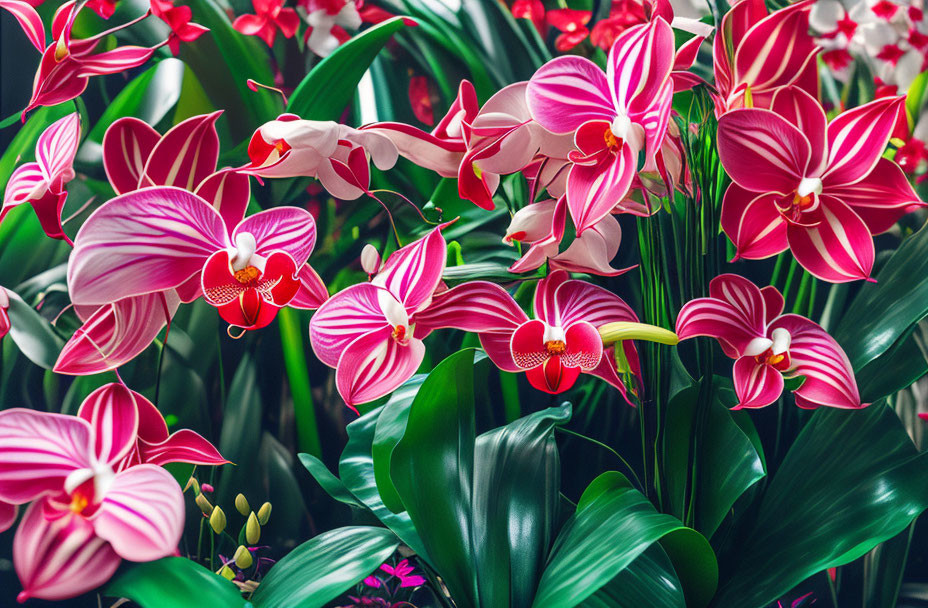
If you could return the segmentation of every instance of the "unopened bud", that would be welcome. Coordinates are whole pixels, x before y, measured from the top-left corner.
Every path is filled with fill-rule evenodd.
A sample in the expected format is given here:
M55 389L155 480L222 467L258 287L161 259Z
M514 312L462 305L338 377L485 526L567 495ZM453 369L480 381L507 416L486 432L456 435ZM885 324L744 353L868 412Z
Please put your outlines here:
M241 569L247 569L253 564L253 558L251 553L245 545L240 545L237 549L234 555L234 561L237 567Z
M204 483L202 483L200 488L202 492L207 492L211 493L214 492L214 488L210 484Z
M257 513L257 518L259 523L263 526L267 524L271 515L272 510L272 506L270 502L265 502L260 508Z
M246 540L249 545L255 545L260 540L261 528L258 520L254 512L251 512L246 523L245 536Z
M209 521L210 526L216 534L222 533L225 529L227 522L226 517L221 507L216 506L213 510L210 516Z
M370 244L366 244L363 248L361 254L361 264L362 268L367 274L372 275L376 274L380 270L381 260L379 253L375 247Z
M197 494L195 501L196 504L200 509L204 515L208 516L212 515L213 507L203 494Z
M191 476L185 486L183 490L185 492L192 488L195 494L199 494L200 490L198 482L195 478Z
M217 571L217 574L231 581L235 578L235 574L233 570L226 565L225 565Z
M243 516L247 516L251 510L248 502L246 498L243 494L240 493L235 496L234 502L236 510Z

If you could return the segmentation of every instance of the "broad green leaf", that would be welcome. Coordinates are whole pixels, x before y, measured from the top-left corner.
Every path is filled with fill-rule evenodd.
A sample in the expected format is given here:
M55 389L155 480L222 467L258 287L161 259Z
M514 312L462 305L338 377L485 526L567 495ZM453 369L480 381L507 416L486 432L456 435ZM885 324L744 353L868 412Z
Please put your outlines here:
M391 474L395 487L426 549L430 564L441 575L459 608L477 608L477 587L474 570L473 523L470 518L473 482L469 474L474 468L475 421L474 406L474 349L464 349L437 364L423 383L411 407L404 436L393 450Z
M240 464L253 457L257 452L260 445L261 414L262 410L259 389L257 382L257 373L254 358L247 352L242 358L232 378L223 412L222 425L218 446L221 453L231 462Z
M699 383L676 394L668 406L664 446L664 466L671 512L683 519L694 522L694 527L707 537L711 537L736 501L746 490L766 475L764 462L751 440L733 419L731 413L719 400L715 391L708 395L702 393ZM697 433L695 429L701 408L706 408L703 432ZM689 461L694 439L697 441L694 462ZM694 495L695 503L689 504Z
M914 522L905 530L895 537L879 545L864 558L864 607L869 608L895 608L903 579L915 526Z
M405 25L404 17L393 17L366 30L339 47L315 66L300 83L290 97L286 112L297 114L305 119L320 120L337 120L346 106L352 101L362 76L391 36Z
M885 352L916 323L928 315L928 228L923 228L904 241L876 275L877 283L864 283L833 334L848 356L855 370L859 370Z
M923 376L928 372L928 360L918 343L915 332L899 339L884 353L855 373L856 378L862 401L866 403L871 403L904 389Z
M20 350L30 361L46 369L52 369L64 344L64 340L56 334L49 322L42 317L16 294L8 290L9 300L10 336Z
M304 453L299 453L298 457L301 463L313 477L322 488L334 499L347 505L363 509L368 508L356 498L339 478L332 474L321 460L310 454Z
M393 484L390 474L393 451L405 432L411 404L426 377L426 374L417 374L395 391L384 406L377 421L372 448L372 454L375 479L381 500L386 507L395 513L404 512L404 506Z
M580 604L616 577L658 540L671 557L679 575L691 584L685 588L688 607L706 606L714 593L718 573L714 555L708 541L697 532L684 526L675 517L657 512L648 500L638 491L627 486L627 480L607 474L614 483L598 481L591 485L592 496L582 497L575 515L564 525L553 547L533 604L537 608L571 608Z
M293 399L299 448L318 457L322 455L321 444L318 431L318 426L308 373L303 334L306 329L301 329L300 316L296 309L286 307L280 310L278 323L280 331L284 362L288 381Z
M880 543L902 532L928 505L928 488L924 480L928 456L918 453L894 412L880 402L862 410L819 409L806 425L790 449L763 496L756 516L744 534L736 555L726 556L735 569L720 590L713 608L759 608L765 606L811 575L853 561Z
M264 578L250 600L256 608L321 608L370 574L391 556L399 544L397 537L388 529L369 527L345 527L326 532L298 546L277 563Z
M681 584L678 580L671 561L658 542L649 547L617 576L580 604L581 608L686 608L685 600Z
M127 565L104 588L103 595L127 598L145 608L188 608L193 605L207 601L212 605L227 608L247 608L251 605L243 599L238 588L230 582L188 559L180 557L168 557L157 561Z

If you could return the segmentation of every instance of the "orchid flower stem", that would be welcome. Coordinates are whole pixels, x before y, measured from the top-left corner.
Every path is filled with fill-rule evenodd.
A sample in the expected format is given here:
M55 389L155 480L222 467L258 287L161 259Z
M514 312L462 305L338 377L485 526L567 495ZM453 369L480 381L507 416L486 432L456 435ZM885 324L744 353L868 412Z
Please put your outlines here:
M85 40L97 40L121 30L132 26L146 19L152 13L150 8L140 16L123 24L115 26L114 27L99 33Z
M201 548L202 540L204 529L204 525L206 521L206 517L201 517L200 520L198 536L196 550L196 561L199 562L201 558Z
M157 407L159 402L160 388L160 384L166 349L167 349L167 341L169 332L165 332L165 337L162 343L159 355L155 381L155 390L153 403Z
M213 571L214 569L215 540L216 534L210 534L210 554L209 558L210 566L210 570Z
M519 399L517 375L510 373L500 371L500 381L504 404L504 413L507 424L516 420L521 416L521 411Z
M803 310L805 297L809 290L809 285L812 278L808 272L802 271L802 277L799 286L797 296L793 303L792 312L798 314Z
M590 443L598 446L606 450L618 458L629 472L630 473L639 489L645 489L641 482L634 469L618 452L609 446L595 439L563 427L555 427L555 430L566 434L577 437Z
M781 273L782 268L784 259L784 253L780 253L776 258L774 266L769 283L771 285L776 285L777 282Z
M816 299L818 283L818 280L813 277L811 281L811 286L808 307L805 316L808 318L812 318L814 311L816 303Z
M783 288L781 291L785 299L788 301L790 296L789 295L798 265L798 264L793 256L790 261L790 265L787 274L785 283Z
M299 449L320 458L322 457L321 445L309 378L303 340L298 318L294 309L285 307L279 311L279 326L283 350L285 368L293 401L294 416L296 421L298 445Z

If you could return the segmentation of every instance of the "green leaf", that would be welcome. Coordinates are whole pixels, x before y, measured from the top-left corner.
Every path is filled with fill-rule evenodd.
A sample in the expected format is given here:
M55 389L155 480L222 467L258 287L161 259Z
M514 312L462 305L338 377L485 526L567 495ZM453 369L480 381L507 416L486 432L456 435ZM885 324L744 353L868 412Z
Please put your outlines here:
M52 369L64 344L63 339L56 334L49 322L43 318L14 292L7 290L10 305L8 311L10 322L10 336L22 353L32 362L45 369Z
M790 449L763 497L751 527L743 532L738 554L726 557L735 568L713 604L716 608L759 608L768 604L811 575L853 561L880 543L902 532L928 505L928 486L923 482L927 455L919 454L894 412L882 404L874 404L863 410L819 409L804 428Z
M876 275L877 283L864 283L833 334L848 356L855 370L859 370L885 352L916 323L928 315L928 227L924 227L904 241Z
M472 478L469 474L474 468L475 421L474 406L474 349L464 349L450 356L436 366L423 383L411 407L404 436L394 448L391 475L396 489L426 549L430 563L441 575L457 605L463 608L477 607L477 587L474 569L473 524L468 515L471 511Z
M343 527L324 533L302 544L290 552L273 567L264 578L251 599L256 608L320 608L369 575L391 556L399 544L397 537L389 530L371 527Z
M659 543L654 543L647 549L617 576L580 604L584 608L686 608L682 587L677 577L672 563Z
M318 457L322 455L321 444L318 431L318 426L308 373L303 334L305 330L301 329L300 318L296 309L286 307L280 310L278 323L280 331L283 355L287 377L293 399L299 448Z
M394 513L399 513L405 510L402 501L395 488L390 474L393 451L405 432L411 404L427 376L426 374L416 374L395 391L383 408L377 421L372 448L372 454L375 479L383 504Z
M130 599L144 608L189 608L192 604L207 598L211 605L220 606L224 608L246 608L251 605L243 599L238 588L230 582L188 559L179 557L169 557L157 561L131 564L119 572L104 589L104 595Z
M330 472L323 462L313 455L305 453L299 453L298 457L301 463L325 491L334 499L347 505L363 509L368 508L356 498L339 478Z
M699 383L678 393L671 399L668 408L664 446L665 459L664 466L671 510L678 518L695 522L694 527L707 537L711 537L737 500L745 491L766 475L763 459L751 440L733 419L731 412L719 401L716 390L708 397L708 403L701 403L707 396L702 394ZM696 432L697 419L703 406L705 418L702 432ZM690 460L693 440L698 437L692 468ZM690 504L691 496L695 496L695 504ZM688 519L691 512L695 519Z
M358 85L364 73L391 36L405 25L404 17L393 17L366 30L338 48L316 65L300 83L290 97L286 111L311 120L337 120L346 106L353 100Z
M607 473L607 481L595 480L589 489L591 496L581 497L577 512L563 527L553 547L533 604L537 608L571 608L581 603L617 576L658 540L670 556L682 580L690 582L685 589L688 607L706 606L714 593L718 573L715 558L707 540L697 532L686 527L674 517L657 512L648 500L638 491L627 486L624 477Z

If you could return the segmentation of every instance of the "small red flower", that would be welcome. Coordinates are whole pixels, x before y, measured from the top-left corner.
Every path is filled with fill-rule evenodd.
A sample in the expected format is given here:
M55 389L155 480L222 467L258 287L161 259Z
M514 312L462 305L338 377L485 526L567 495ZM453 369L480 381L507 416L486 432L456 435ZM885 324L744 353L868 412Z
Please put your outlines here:
M190 6L174 6L172 0L151 0L151 7L152 13L166 23L171 29L168 39L168 45L173 55L178 55L180 41L190 42L195 40L210 29L192 22L192 12Z
M265 41L268 46L273 46L278 28L288 38L294 36L299 27L300 19L295 9L283 7L283 0L252 0L256 14L247 14L238 16L232 26L241 33L247 35L257 35Z

